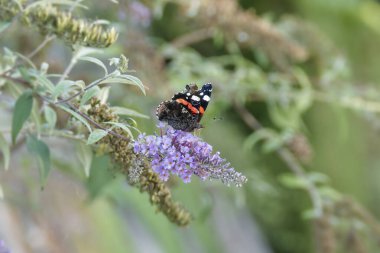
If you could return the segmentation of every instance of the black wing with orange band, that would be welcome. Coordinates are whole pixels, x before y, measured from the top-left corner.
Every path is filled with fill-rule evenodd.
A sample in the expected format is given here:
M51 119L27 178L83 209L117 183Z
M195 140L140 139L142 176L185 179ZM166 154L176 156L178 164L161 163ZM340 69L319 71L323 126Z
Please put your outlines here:
M211 98L212 86L211 82L206 84L201 87L200 91L195 84L187 85L184 91L176 94L171 98L185 107L188 111L194 115L198 115L198 122L200 121L206 109Z

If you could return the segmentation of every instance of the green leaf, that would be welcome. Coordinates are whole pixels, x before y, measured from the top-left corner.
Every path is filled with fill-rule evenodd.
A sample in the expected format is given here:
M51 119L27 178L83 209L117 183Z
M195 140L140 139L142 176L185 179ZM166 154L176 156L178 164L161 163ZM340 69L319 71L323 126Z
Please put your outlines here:
M127 125L126 127L126 125L119 122L104 122L104 123L112 125L118 127L122 129L126 132L127 132L129 136L133 139L133 137L132 133L128 127Z
M91 164L93 157L93 153L91 148L87 145L81 142L77 145L77 157L84 169L85 175L87 177L89 177L90 174Z
M95 143L104 137L108 134L108 132L102 129L95 129L89 136L87 141L87 145L90 145Z
M9 166L10 158L10 148L8 142L7 142L1 132L0 135L0 148L3 155L4 165L5 170L8 170Z
M101 50L96 48L82 47L81 47L76 51L75 56L78 60L79 59L88 55L93 54L101 54L104 52ZM58 0L60 1L62 0Z
M25 56L24 55L17 52L14 53L19 57L19 58L23 60L27 63L34 69L36 69L36 67L32 61L31 61L29 57Z
M101 88L99 92L96 97L99 99L101 104L106 103L107 103L108 97L109 97L110 89L112 87L107 86L109 87L105 87Z
M81 115L74 111L68 108L63 105L58 105L58 107L65 111L69 113L74 117L77 119L86 126L89 132L92 132L91 126L89 124L86 119L81 116Z
M48 125L50 129L54 129L55 126L57 121L57 115L55 111L50 107L49 106L45 106L44 111L44 116Z
M75 81L65 80L60 82L54 87L54 88L52 92L52 99L55 100L60 96L63 94L68 92L73 85L75 85Z
M322 173L318 172L311 172L307 174L308 179L312 182L316 184L320 183L321 184L328 183L329 179L330 178L326 175Z
M145 96L145 89L143 85L139 79L135 77L128 75L117 75L119 76L109 78L104 80L105 81L100 82L100 84L105 83L116 83L125 84L129 84L133 85L138 86ZM136 78L139 81L137 82L136 83ZM124 77L126 76L130 77L128 78Z
M31 78L27 69L26 68L21 66L21 67L18 68L18 70L20 73L21 77L25 80L29 82L31 82Z
M128 120L128 124L130 127L134 127L138 125L137 124L136 120L134 120L134 119L129 117L127 120Z
M122 74L121 76L120 74L120 77L125 78L125 79L130 81L131 82L130 84L138 86L143 93L145 95L146 95L145 90L145 88L143 84L139 78L135 77L136 76Z
M284 145L285 142L283 138L280 138L283 136L275 136L271 138L269 138L263 143L262 148L263 152L265 153L269 153L273 152L277 150Z
M141 131L137 128L127 123L126 124L128 128L129 129L133 129L134 130L139 134L141 134ZM130 117L129 119L131 119Z
M150 118L150 117L144 114L142 114L134 110L128 108L122 107L111 107L112 111L117 114L120 115L124 115L128 116L137 117L148 119Z
M307 75L303 70L299 68L295 68L293 72L295 77L298 81L299 84L301 88L301 90L298 95L296 101L297 110L300 112L304 112L312 105L313 99L313 92L312 85Z
M93 97L97 95L100 90L101 89L97 86L95 86L91 88L86 91L83 95L81 99L80 104L82 106L89 100Z
M12 123L12 141L14 144L18 134L22 128L25 122L28 118L30 115L33 104L33 95L31 90L27 90L17 99L14 110L13 114Z
M323 187L318 188L318 192L319 192L321 196L332 199L334 201L338 201L342 199L342 194L337 191L331 187L327 186L323 186Z
M309 182L306 179L298 177L296 175L288 173L287 173L280 175L279 179L281 183L289 188L294 189L305 189L309 186Z
M111 182L113 178L113 176L109 168L110 163L109 158L108 156L94 156L91 163L90 174L89 180L88 180L87 184L87 188L89 192L90 198L91 199L93 199L99 195L107 184Z
M78 87L79 89L84 90L86 86L83 80L78 80L74 82L73 85L74 87Z
M53 4L60 5L65 5L70 7L73 6L80 7L84 9L88 9L87 8L86 6L79 3L77 2L79 1L63 0L41 0L32 3L27 6L24 11L27 11L33 8L38 6L53 5Z
M99 83L99 84L108 83L123 83L130 84L130 81L127 80L119 77L119 75L115 77L111 77L104 80Z
M41 119L40 111L38 103L34 103L33 106L30 117L30 121L33 122L33 126L36 134L39 135L40 135L42 129L41 126Z
M17 55L11 50L5 47L4 48L4 54L2 56L2 64L5 65L14 66L16 62L17 58Z
M282 146L292 137L292 132L290 131L284 131L286 132L280 134L271 129L264 128L255 132L248 137L245 141L243 145L244 150L248 150L254 147L259 141L263 141L263 143L261 147L263 152L268 153L272 152L276 150Z
M277 134L273 131L274 130L262 128L264 129L261 129L252 133L252 134L248 136L244 142L243 147L244 150L249 150L253 148L259 141L268 139L273 137Z
M278 127L283 128L298 129L300 125L301 121L301 112L299 112L294 104L288 105L283 105L275 101L267 101L268 109L272 120Z
M310 220L320 218L321 216L321 215L317 210L313 209L309 209L302 212L302 218L306 220Z
M85 56L78 59L81 60L91 62L103 68L103 69L105 73L106 76L108 73L108 71L106 67L103 62L96 58L87 56Z
M36 82L41 85L45 88L50 92L52 92L55 88L54 84L47 78L37 71L33 69L30 69L29 71L29 75L34 77L36 78Z
M43 141L39 140L33 135L28 135L27 137L27 141L26 143L28 151L37 158L39 164L41 185L42 187L45 185L46 179L50 171L50 152L49 148Z

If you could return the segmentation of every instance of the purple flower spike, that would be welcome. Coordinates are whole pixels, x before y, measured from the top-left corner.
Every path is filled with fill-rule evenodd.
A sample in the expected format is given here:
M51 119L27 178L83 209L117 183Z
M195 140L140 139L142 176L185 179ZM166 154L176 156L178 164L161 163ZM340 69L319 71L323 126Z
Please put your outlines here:
M187 132L176 130L169 126L167 128L162 124L158 125L161 134L158 136L152 136L140 135L134 143L134 152L148 158L151 162L152 168L160 177L164 181L168 180L170 173L178 176L186 183L190 183L192 174L198 176L201 180L212 179L216 179L221 180L224 184L229 185L234 184L239 187L247 181L246 177L240 173L236 172L225 159L221 158L219 152L212 153L212 147L208 143L204 142L199 138Z

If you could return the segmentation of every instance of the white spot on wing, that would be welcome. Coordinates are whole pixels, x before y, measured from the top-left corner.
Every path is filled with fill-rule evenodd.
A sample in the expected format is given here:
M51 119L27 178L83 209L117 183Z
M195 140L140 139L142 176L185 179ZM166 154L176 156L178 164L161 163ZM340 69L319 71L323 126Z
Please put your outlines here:
M190 96L190 93L185 94L188 96Z
M200 98L197 96L194 95L190 98L195 101L200 101Z
M207 103L208 102L210 101L210 97L207 95L206 94L203 98L203 101L204 99Z
M205 94L202 92L199 94L202 96Z

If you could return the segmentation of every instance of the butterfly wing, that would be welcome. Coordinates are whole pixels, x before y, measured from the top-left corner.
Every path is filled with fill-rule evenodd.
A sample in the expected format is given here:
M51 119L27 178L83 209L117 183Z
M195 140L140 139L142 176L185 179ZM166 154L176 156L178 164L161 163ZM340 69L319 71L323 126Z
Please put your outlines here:
M198 119L198 123L200 121L203 115L207 108L209 102L211 98L212 88L212 84L210 83L206 83L208 84L203 85L201 89L198 93L197 95L199 98L199 105L198 109L200 114Z
M207 83L199 90L196 84L186 85L186 89L184 91L177 93L173 96L171 101L166 101L161 103L157 109L156 113L159 120L169 122L167 123L176 129L179 129L185 131L190 131L202 127L199 123L207 107L211 97L212 89L212 83Z
M186 85L186 90L183 91L176 94L172 97L172 100L174 100L185 107L191 113L194 115L198 115L199 114L200 100L199 96L197 95L199 92L197 85L193 84L189 84L191 85Z

